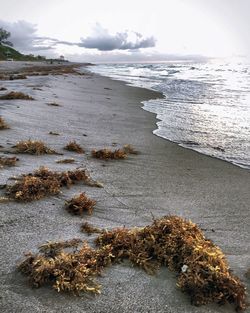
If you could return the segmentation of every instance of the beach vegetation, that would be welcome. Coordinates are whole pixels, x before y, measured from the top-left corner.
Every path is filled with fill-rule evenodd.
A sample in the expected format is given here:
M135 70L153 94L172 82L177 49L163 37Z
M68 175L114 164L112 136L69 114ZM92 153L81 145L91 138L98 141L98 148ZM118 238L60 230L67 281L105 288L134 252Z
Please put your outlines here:
M56 107L60 106L61 106L61 105L55 102L49 102L51 103L47 103L47 105L52 106L58 106Z
M128 154L133 154L137 155L139 153L131 144L127 144L123 146L123 150Z
M69 291L77 294L82 291L100 293L100 285L95 282L95 276L100 275L105 267L111 264L119 263L127 259L134 265L140 267L149 274L155 274L160 266L166 266L177 273L177 287L190 296L192 304L198 306L214 302L220 304L231 303L237 311L246 309L246 289L243 283L232 272L220 248L215 245L211 240L206 239L200 228L195 224L180 217L174 216L166 216L159 219L154 220L152 224L141 228L135 228L129 229L124 227L111 230L102 230L95 241L97 248L91 248L86 242L82 245L80 241L73 240L72 251L65 250L70 246L70 241L59 243L48 243L42 246L37 254L30 253L18 267L20 271L27 275L33 286L38 287L49 284L58 291ZM89 225L85 224L84 229L88 229Z
M116 159L123 159L127 158L128 155L127 154L123 149L119 149L113 150L113 151L107 148L103 148L105 149L96 150L92 150L92 157L99 159L107 160Z
M21 92L12 92L14 91L10 92L4 95L0 96L0 100L12 100L16 99L23 100L34 100L34 98Z
M10 128L3 118L0 116L0 130L7 129L9 129Z
M15 166L17 161L18 161L20 160L16 157L0 157L0 168L6 166Z
M51 154L60 154L54 150L47 147L45 143L41 141L32 140L28 140L26 141L20 141L13 147L17 153L24 153L36 155Z
M97 201L93 200L90 198L84 193L80 193L80 194L67 201L66 202L65 207L68 212L74 215L81 215L85 212L89 213L87 214L92 214L94 206L95 206L96 202Z
M76 152L80 154L83 154L84 153L84 149L78 144L77 145L76 141L70 141L64 148L64 149L72 152Z
M56 163L63 164L68 164L76 162L75 161L75 159L73 158L67 158L69 159L65 159L57 160Z
M72 171L58 172L52 171L45 167L42 167L32 173L22 175L16 178L15 184L6 186L6 196L13 200L26 202L40 199L50 195L58 194L62 187L69 187L78 182L82 182L87 185L95 187L101 187L100 183L93 180L87 171L87 170L78 168Z
M57 132L50 131L49 134L52 135L58 136L61 135Z
M94 233L100 233L104 230L102 230L94 226L87 222L84 222L81 226L81 231L87 234L88 235L90 235Z

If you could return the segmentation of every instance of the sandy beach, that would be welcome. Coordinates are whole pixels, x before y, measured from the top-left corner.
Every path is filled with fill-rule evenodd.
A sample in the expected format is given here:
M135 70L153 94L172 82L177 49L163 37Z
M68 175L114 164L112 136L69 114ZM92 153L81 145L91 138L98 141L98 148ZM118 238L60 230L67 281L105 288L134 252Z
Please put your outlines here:
M231 305L221 306L213 304L197 307L191 305L189 297L176 288L176 274L163 268L154 276L147 275L144 271L125 263L109 267L98 281L102 284L102 293L96 296L86 295L76 297L57 292L48 287L33 289L28 284L26 277L17 272L16 266L23 258L24 252L36 251L37 247L47 241L55 241L82 237L92 243L96 235L88 236L80 232L80 226L84 220L100 228L144 226L151 223L152 219L171 214L191 220L202 228L207 237L222 249L228 260L231 268L249 288L249 279L244 275L249 268L250 242L249 229L250 177L248 171L221 160L206 156L184 148L154 135L152 131L156 128L156 119L154 114L144 111L142 101L162 97L159 93L141 88L126 86L125 83L89 73L82 75L68 75L29 76L23 80L0 80L0 88L5 87L9 91L21 91L33 97L35 101L17 100L0 100L0 114L11 128L1 131L1 155L18 141L31 139L44 141L52 148L64 154L63 156L54 155L36 156L20 154L17 166L1 169L1 177L0 184L5 184L9 177L31 172L41 166L62 171L82 166L87 168L93 178L103 183L104 188L95 188L78 184L69 189L63 189L61 194L30 203L1 203L1 220L0 224L1 240L1 287L0 293L1 313L21 312L25 313L46 312L83 312L104 313L153 312L162 313L235 312ZM64 201L83 191L98 202L92 214L82 217L69 215L63 208ZM119 148L126 144L132 144L140 153L136 155L131 155L125 160L107 162L93 159L91 155L91 149L112 148ZM82 155L63 150L64 145L74 139L83 146L86 152ZM76 164L58 164L55 160L72 157L76 160ZM8 69L8 64L0 62L0 74ZM59 133L58 136L49 135L49 131ZM55 102L60 106L46 105ZM7 92L0 90L0 96Z

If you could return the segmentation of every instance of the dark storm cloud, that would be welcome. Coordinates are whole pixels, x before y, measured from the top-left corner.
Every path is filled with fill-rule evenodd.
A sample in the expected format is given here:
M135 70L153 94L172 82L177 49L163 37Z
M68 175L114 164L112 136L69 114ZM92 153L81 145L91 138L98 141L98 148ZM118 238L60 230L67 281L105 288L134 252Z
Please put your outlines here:
M11 34L10 40L16 48L23 52L30 53L40 51L53 50L58 45L76 46L89 49L96 49L101 51L124 50L137 50L141 48L146 48L155 46L155 41L154 37L143 38L143 36L136 32L120 32L113 35L109 34L109 32L98 24L95 26L93 35L85 38L81 38L81 42L75 42L63 41L49 37L38 36L36 33L37 32L36 25L24 21L20 21L13 23L2 21L0 21L0 27L8 30Z
M142 48L154 47L156 42L154 37L143 38L141 34L137 32L131 32L127 31L123 32L118 32L112 36L107 30L103 28L98 24L96 24L93 35L85 38L81 38L81 42L78 46L91 49L97 49L101 51L124 50L136 50Z

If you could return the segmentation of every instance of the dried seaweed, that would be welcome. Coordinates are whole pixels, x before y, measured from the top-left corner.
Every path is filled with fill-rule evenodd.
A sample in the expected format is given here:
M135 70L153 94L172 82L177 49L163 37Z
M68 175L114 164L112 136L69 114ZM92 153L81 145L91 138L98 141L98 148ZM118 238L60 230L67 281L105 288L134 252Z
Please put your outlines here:
M76 162L75 161L75 159L71 158L67 159L65 159L57 160L56 163L63 164L68 164Z
M50 131L49 134L52 135L56 135L56 136L60 135L60 134L56 132Z
M47 147L42 141L28 140L26 141L21 141L17 143L14 147L17 153L24 153L36 155L49 154L60 154L57 152Z
M87 197L85 193L82 193L77 196L73 197L71 200L67 201L65 207L67 211L74 215L81 215L85 212L86 212L87 210L88 214L92 214L94 206L96 203L96 201L91 199L88 197Z
M11 75L9 76L9 80L16 80L23 79L27 79L27 76L26 76L22 74L17 74L19 75Z
M135 149L131 144L127 144L123 146L123 150L128 154L134 154L136 155L140 153L136 150Z
M8 92L10 93L0 96L0 100L11 100L15 99L28 100L34 100L34 98L21 92Z
M6 91L7 89L8 88L2 87L0 87L0 91Z
M16 157L0 157L0 168L6 166L15 166L17 161L18 161L20 160Z
M87 222L86 222L82 224L81 227L81 231L86 233L86 234L90 235L94 233L102 233L103 230L102 230L98 228L93 226Z
M118 149L113 151L109 149L105 148L106 149L96 150L92 150L92 157L99 159L107 160L114 159L123 159L127 158L127 153L122 149Z
M2 117L0 117L0 130L7 129L9 129L9 127L7 123L6 123Z
M79 153L79 154L83 154L84 152L83 148L80 145L75 142L77 141L72 141L68 143L64 148L66 150Z
M61 106L61 105L55 102L49 102L51 103L47 103L47 105L52 106L56 106L57 107Z
M50 171L50 170L44 167L42 167L33 173L27 174L15 179L17 181L12 185L7 186L6 193L7 197L8 195L13 200L26 202L40 199L50 195L56 194L60 193L61 187L69 187L74 184L81 181L87 185L97 187L102 187L99 183L93 180L85 169L77 169L73 171L59 172Z
M92 248L86 243L77 249L78 242L76 238L72 241L51 243L41 246L39 254L28 254L26 258L18 267L21 272L28 276L31 284L35 287L39 287L47 284L51 285L55 290L63 292L71 292L78 295L81 292L100 293L100 285L95 282L94 277L100 274L104 267L106 267L111 263L112 255L110 252L111 248L110 247L106 247L96 250ZM74 251L65 251L64 248L70 249Z
M59 291L71 291L75 293L82 291L99 292L100 286L95 283L93 288L93 277L100 274L107 265L128 259L134 264L144 269L147 273L152 274L161 266L165 266L178 273L178 281L177 286L191 297L191 303L195 305L201 305L213 302L221 304L228 303L234 304L237 311L246 309L246 288L237 277L233 275L221 250L209 240L205 238L201 230L193 223L176 216L167 216L153 221L152 225L141 228L130 229L120 228L109 231L102 230L100 235L96 239L97 248L94 250L85 243L81 249L76 249L79 242L75 239L60 243L48 243L40 248L40 253L35 255L31 254L20 264L19 269L28 276L33 286L37 287L47 284L53 284L53 288ZM101 231L86 223L81 228L88 233ZM74 247L74 252L66 252L64 248Z
M175 271L179 274L177 285L180 289L191 297L191 303L195 305L201 305L213 302L223 304L227 302L235 305L236 310L244 310L246 307L246 291L245 287L238 278L232 274L224 255L220 249L209 240L205 238L201 230L193 223L176 216L167 216L161 219L155 220L152 225L139 229L134 229L130 230L123 228L105 232L97 238L96 243L101 247L112 246L112 253L117 261L126 258L149 273L153 273L160 265L165 265L171 270Z

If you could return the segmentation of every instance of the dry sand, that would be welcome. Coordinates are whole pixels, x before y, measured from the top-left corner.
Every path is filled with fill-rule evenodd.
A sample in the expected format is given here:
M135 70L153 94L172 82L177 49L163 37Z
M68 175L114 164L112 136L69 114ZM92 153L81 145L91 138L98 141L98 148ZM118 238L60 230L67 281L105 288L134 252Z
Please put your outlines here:
M8 148L19 140L34 139L44 140L51 147L63 153L65 158L74 157L77 164L59 164L55 163L59 156L39 156L19 155L20 160L17 167L2 169L0 184L4 184L10 176L30 172L43 164L53 169L66 170L82 165L87 167L93 177L104 183L104 188L100 189L78 185L68 190L64 189L61 195L28 204L11 203L1 204L1 220L0 224L1 240L1 273L0 306L3 313L21 312L25 313L46 312L79 312L112 313L133 312L182 313L207 312L235 312L231 306L220 307L213 304L197 308L191 305L189 298L176 288L176 274L162 268L156 276L149 276L141 270L124 263L110 267L99 280L102 284L102 294L94 297L89 295L78 297L58 293L49 288L31 289L23 276L16 271L16 264L21 260L24 252L35 251L38 246L48 240L62 240L79 237L92 241L95 236L88 237L79 232L82 221L87 221L98 227L110 228L120 226L142 226L152 222L152 216L159 217L169 214L174 214L190 219L204 229L207 236L220 246L226 255L233 270L249 287L249 282L244 275L249 267L249 208L250 198L249 187L250 179L249 172L226 162L202 155L155 136L151 133L156 127L155 115L142 110L141 101L161 96L155 92L139 88L129 87L123 83L92 74L83 76L38 76L18 81L0 81L0 87L6 87L10 91L22 91L34 97L35 101L14 100L10 101L0 101L0 114L12 128L1 132L0 145ZM97 204L92 216L80 217L72 217L63 208L64 200L83 191L96 200ZM140 154L131 156L126 160L108 162L92 159L89 152L94 148L117 147L128 143L134 145ZM88 152L84 155L63 151L63 147L71 140L76 140ZM54 101L62 105L57 107L45 104ZM59 132L60 136L47 135L49 131Z

